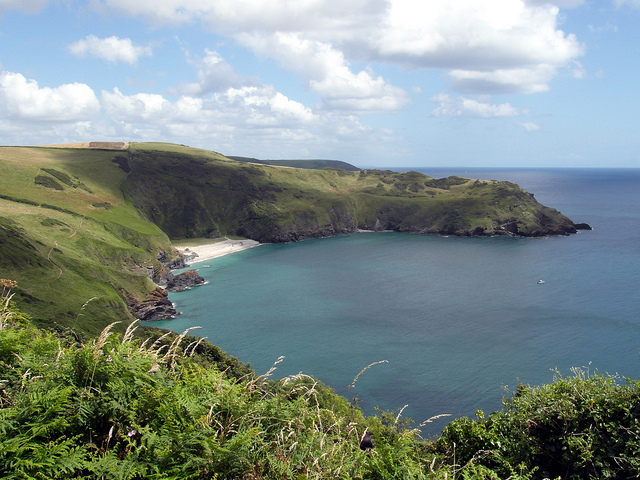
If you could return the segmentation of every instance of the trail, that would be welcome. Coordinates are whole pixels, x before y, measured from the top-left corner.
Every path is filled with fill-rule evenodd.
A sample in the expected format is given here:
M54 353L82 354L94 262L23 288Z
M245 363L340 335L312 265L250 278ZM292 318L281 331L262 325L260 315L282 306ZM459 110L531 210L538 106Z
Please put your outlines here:
M54 247L52 247L48 253L47 258L48 261L58 268L59 272L55 279L52 281L59 279L63 272L62 268L56 264L51 260L51 254L54 249L54 248L58 248L58 244L56 239L54 242Z
M54 249L59 247L58 246L58 241L54 239L54 247L52 247L49 251L47 256L47 260L58 268L59 272L55 279L52 281L54 281L60 278L63 272L62 268L56 264L52 259L51 261L51 255ZM71 234L67 237L65 238L71 238L76 235L78 231L82 226L84 218L81 218L79 224Z
M41 168L39 168L33 180L32 178L29 182L20 193L19 195L22 195L26 189L30 187L34 182L36 177L40 174L41 170Z
M81 218L80 222L78 226L68 238L72 238L77 232L81 227L83 223L84 218Z

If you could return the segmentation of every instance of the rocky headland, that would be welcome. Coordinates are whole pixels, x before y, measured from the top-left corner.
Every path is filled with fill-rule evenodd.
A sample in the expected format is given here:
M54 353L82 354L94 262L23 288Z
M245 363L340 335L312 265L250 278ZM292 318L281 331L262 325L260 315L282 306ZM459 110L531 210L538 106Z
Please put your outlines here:
M4 174L0 178L0 265L6 278L23 278L15 297L25 302L25 310L35 318L52 319L62 325L76 325L80 307L84 317L95 319L84 327L94 335L113 320L130 321L132 312L138 318L153 319L176 315L166 293L203 284L204 280L193 270L176 275L174 270L185 269L193 257L174 253L170 239L206 238L223 243L227 253L243 247L243 242L278 243L367 231L386 231L463 236L529 236L568 235L589 227L576 223L553 208L540 204L533 195L512 182L472 179L455 176L437 179L421 173L371 169L347 171L332 164L313 169L295 168L236 161L217 153L179 145L156 143L135 143L119 145L95 144L81 147L2 147L0 161ZM224 244L224 237L249 239Z

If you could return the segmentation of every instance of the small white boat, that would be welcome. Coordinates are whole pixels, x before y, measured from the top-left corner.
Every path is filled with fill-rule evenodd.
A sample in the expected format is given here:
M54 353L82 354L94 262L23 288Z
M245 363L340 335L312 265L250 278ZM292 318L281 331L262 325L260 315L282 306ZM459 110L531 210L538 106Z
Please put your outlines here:
M537 284L543 284L546 282L543 280L539 280L538 279Z

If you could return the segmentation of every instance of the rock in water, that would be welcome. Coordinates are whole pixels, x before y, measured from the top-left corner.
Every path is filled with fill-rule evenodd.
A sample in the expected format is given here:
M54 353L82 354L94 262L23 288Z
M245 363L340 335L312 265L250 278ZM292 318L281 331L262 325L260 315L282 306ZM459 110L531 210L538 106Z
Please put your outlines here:
M205 282L204 278L198 274L196 270L190 270L175 276L168 281L166 288L168 291L173 292L181 291L191 287L204 284Z

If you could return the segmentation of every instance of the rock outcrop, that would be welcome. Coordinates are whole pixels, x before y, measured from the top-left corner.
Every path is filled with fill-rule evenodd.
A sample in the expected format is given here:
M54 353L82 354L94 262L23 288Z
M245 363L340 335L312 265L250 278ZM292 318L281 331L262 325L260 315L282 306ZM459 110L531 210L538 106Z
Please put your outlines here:
M593 230L593 229L589 224L585 223L576 223L575 226L576 230Z
M154 321L169 318L179 314L175 309L174 305L168 298L167 290L158 287L151 292L141 301L137 301L125 293L128 305L135 317L142 321Z
M189 266L188 262L194 259L198 255L192 252L187 254L185 254L176 249L174 249L171 259L167 253L167 252L162 251L158 253L157 260L168 268L172 270L186 268L190 267Z
M194 286L200 285L205 283L204 278L197 274L197 270L190 270L175 276L172 270L186 268L189 266L187 262L198 256L194 253L185 255L180 252L176 251L176 256L168 260L166 252L160 252L157 258L161 265L155 268L149 269L149 276L157 285L164 286L168 291L172 292L181 291Z
M175 292L206 283L204 278L199 275L196 270L190 270L177 275L171 270L188 267L187 262L197 256L197 254L185 255L176 250L173 258L169 259L166 252L160 252L157 257L161 265L151 265L147 267L147 275L157 285L156 289L149 293L144 300L138 301L123 291L122 292L132 313L139 319L145 321L154 321L173 317L179 314L175 309L172 303L168 298L168 292Z
M171 292L183 291L184 290L191 287L201 285L205 283L205 279L198 274L196 270L190 270L174 276L167 282L166 289Z

